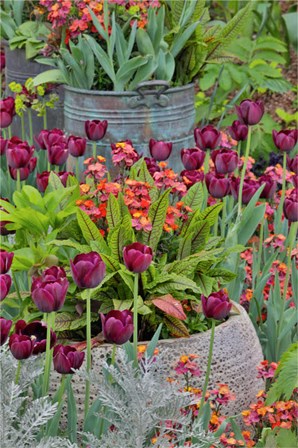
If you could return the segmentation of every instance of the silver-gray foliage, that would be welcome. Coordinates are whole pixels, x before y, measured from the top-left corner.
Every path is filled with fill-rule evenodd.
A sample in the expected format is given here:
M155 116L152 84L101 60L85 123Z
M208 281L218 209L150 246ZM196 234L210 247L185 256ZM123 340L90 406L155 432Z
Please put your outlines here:
M114 425L113 431L109 431L99 440L91 434L86 435L90 448L139 448L152 447L151 438L157 434L158 438L154 445L155 448L167 448L171 445L164 436L175 431L176 438L176 447L183 447L186 440L192 437L197 441L191 446L195 448L207 448L211 445L218 446L218 439L211 433L206 432L197 420L193 425L190 415L185 415L180 411L193 403L192 395L180 391L177 385L164 380L161 375L162 363L162 357L153 362L146 359L142 365L142 374L134 368L132 362L128 362L124 350L120 349L118 353L116 367L105 365L108 374L102 380L95 376L90 379L97 384L98 396L103 406L102 415ZM167 421L171 420L176 429L168 428Z

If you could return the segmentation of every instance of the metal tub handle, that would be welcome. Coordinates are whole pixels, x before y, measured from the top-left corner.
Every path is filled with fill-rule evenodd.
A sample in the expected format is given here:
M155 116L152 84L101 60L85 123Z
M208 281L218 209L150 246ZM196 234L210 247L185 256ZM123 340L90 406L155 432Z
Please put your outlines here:
M152 81L145 81L138 84L135 90L138 94L138 96L134 96L130 101L129 106L132 108L143 106L149 108L155 105L163 107L167 106L169 102L168 96L163 94L171 87L167 81L159 80L154 80Z

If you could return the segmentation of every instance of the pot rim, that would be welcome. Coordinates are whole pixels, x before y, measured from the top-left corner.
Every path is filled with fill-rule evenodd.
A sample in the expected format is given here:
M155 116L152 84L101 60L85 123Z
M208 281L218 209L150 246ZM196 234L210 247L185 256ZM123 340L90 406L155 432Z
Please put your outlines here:
M135 96L139 96L139 94L136 90L130 91L110 91L92 90L82 89L74 87L64 84L64 89L69 92L80 93L84 95L97 96L111 96L116 97L121 96L128 97ZM189 90L194 87L195 83L191 83L186 85L177 87L172 87L168 89L164 92L165 95L177 93L181 91ZM146 95L155 95L157 90L152 90L152 92L146 92Z

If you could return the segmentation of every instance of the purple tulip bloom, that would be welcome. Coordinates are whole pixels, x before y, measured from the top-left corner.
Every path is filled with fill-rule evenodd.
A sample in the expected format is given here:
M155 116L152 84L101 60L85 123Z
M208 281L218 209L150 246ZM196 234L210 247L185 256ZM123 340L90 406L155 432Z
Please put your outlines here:
M33 349L32 354L35 355L42 353L46 351L46 346L47 326L42 322L38 321L34 321L30 323L26 324L25 320L19 320L16 324L15 329L15 333L20 335L24 335L30 337L33 342ZM56 335L51 329L50 346L52 349L56 342Z
M151 138L149 141L149 147L150 153L153 158L158 161L164 161L168 159L171 154L172 150L172 143L170 142L158 141L154 139Z
M246 124L242 123L238 120L235 120L232 124L232 126L230 126L227 128L232 138L237 141L245 141L247 137L248 133L248 128Z
M204 151L201 150L197 148L191 148L187 149L182 149L181 152L181 159L184 166L186 170L190 171L193 170L197 170L202 167L203 163L204 163L205 155Z
M273 199L274 195L276 191L277 186L277 182L275 180L274 181L270 175L263 175L258 179L259 183L259 186L265 184L265 186L260 196L260 198L269 199Z
M284 152L290 152L296 145L298 137L298 133L297 129L293 129L291 130L282 130L278 132L278 131L274 130L272 131L272 135L274 143L277 149Z
M9 292L11 285L12 281L10 275L6 274L0 274L0 301L4 300L7 295Z
M15 101L13 97L7 97L7 98L0 100L0 124L1 128L7 128L12 123L14 115L15 115Z
M1 136L0 137L0 154L1 156L5 154L6 152L6 151L8 144L9 140L5 139Z
M81 367L84 360L85 353L77 351L75 347L69 346L64 346L59 344L54 348L53 359L54 368L58 373L63 374L73 374L75 369L76 370Z
M130 271L134 273L141 273L147 270L150 265L152 261L153 256L152 249L148 246L142 244L138 242L135 242L123 248L123 257L126 268Z
M196 144L196 146L200 148L202 150L208 150L208 149L212 150L216 148L220 143L221 139L221 133L216 128L211 125L209 125L202 128L203 129L197 128L194 129L194 137Z
M12 324L13 323L12 320L8 320L2 317L0 317L0 346L1 346L7 341Z
M284 214L287 219L292 222L297 222L298 220L298 190L296 187L287 198L286 197L284 203L283 208Z
M31 291L32 298L35 304L40 311L47 313L60 310L63 307L66 295L68 289L69 283L65 275L65 271L61 268L60 268L54 266L45 270L40 277L34 279L32 284Z
M49 171L44 171L41 173L37 173L36 178L36 182L38 190L42 193L45 191L48 185L50 173Z
M294 172L295 175L298 175L298 154L296 154L296 156L292 159L291 160L288 156L287 159L287 165L289 170L293 172Z
M147 166L147 168L152 177L155 172L160 172L160 168L157 162L154 158L145 157L144 160Z
M84 155L86 150L86 146L87 142L85 138L74 136L69 136L67 146L68 144L68 150L70 154L74 157L80 157Z
M34 136L34 138L40 149L45 150L47 149L45 142L47 141L47 137L50 131L48 130L41 130L39 134L36 136Z
M199 182L203 182L204 178L204 174L202 171L190 170L183 170L180 174L182 178L184 183L186 184L187 188L189 188L193 185Z
M85 123L85 131L88 139L92 141L97 141L103 139L106 133L108 125L108 121L106 120L101 121L99 120L87 120Z
M34 346L34 341L29 336L21 335L15 333L10 336L9 340L9 344L10 350L12 354L17 360L21 360L29 358L32 354Z
M7 146L6 153L7 160L8 164L11 168L17 169L27 167L28 164L33 154L34 150L34 146L29 146L28 142L20 140L18 137L12 137L9 141Z
M242 204L248 204L249 202L260 186L258 181L250 179L249 179L244 180L244 181L242 193ZM240 183L240 179L238 178L233 178L230 185L232 194L235 200L238 200L239 191Z
M253 101L249 99L246 99L241 102L239 106L236 106L236 112L239 118L240 122L245 124L248 125L254 125L260 122L261 118L263 117L264 111L264 106L262 102L260 101Z
M67 159L69 154L68 152L67 145L64 141L60 141L60 142L48 147L48 159L50 163L50 164L55 165L61 166L65 163Z
M20 176L20 180L22 181L27 179L31 173L32 172L33 172L36 167L37 162L37 158L35 157L33 158L31 158L26 166L18 169L16 168L11 168L9 165L9 171L10 175L13 180L17 180L17 174L19 170Z
M42 143L41 139L42 141L43 139L43 146L46 148L44 149L48 149L52 146L57 145L61 145L66 144L66 139L64 133L61 129L55 128L54 129L41 131L40 135L39 133L40 146Z
M101 314L102 329L104 337L107 342L116 344L121 345L128 341L131 337L133 333L133 317L132 313L128 310L121 311L115 310L111 310L107 315Z
M10 270L14 254L13 252L8 252L4 250L0 249L0 274L5 274Z
M212 318L218 320L222 320L226 319L229 315L232 307L232 303L228 300L230 299L224 290L220 290L219 292L213 293L206 298L204 295L201 296L203 313L208 318Z
M212 151L211 156L212 161L214 162L215 168L218 174L226 174L231 173L237 168L238 162L238 157L237 152L231 150L225 149L219 149L221 150L216 150Z
M215 175L211 173L207 173L205 177L207 189L211 196L215 198L222 198L228 195L230 191L230 179L225 177L224 175L218 175L220 174Z
M106 266L101 257L97 252L90 252L85 254L80 254L75 257L74 260L70 260L70 265L73 279L77 286L81 288L94 288L98 286L102 281L105 275L106 270Z

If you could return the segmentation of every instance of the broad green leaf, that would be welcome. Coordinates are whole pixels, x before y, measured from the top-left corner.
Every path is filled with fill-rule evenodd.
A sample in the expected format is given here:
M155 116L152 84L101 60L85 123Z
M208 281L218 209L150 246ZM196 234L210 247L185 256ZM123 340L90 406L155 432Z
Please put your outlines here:
M197 183L190 187L187 193L183 198L183 203L194 211L201 209L203 201L203 190L202 183L197 182L199 183Z
M108 224L110 230L111 230L117 226L121 221L121 215L119 203L116 197L112 194L110 194L108 200L107 206L106 217Z
M88 215L79 208L78 207L77 212L78 223L81 229L83 235L87 243L90 243L90 241L97 241L101 243L102 243L103 239L103 237L100 232L99 230L93 222Z
M62 84L66 83L66 80L62 73L59 69L54 69L46 71L45 71L36 76L33 80L33 83L35 87L41 84L48 83L57 83Z
M214 280L213 278L203 274L201 272L197 272L195 279L202 293L207 297L211 294L214 282Z
M144 232L143 237L144 243L152 248L153 252L155 251L161 235L163 230L163 226L165 221L167 210L169 202L168 195L169 197L170 190L166 190L157 201L152 204L149 209L148 215L149 219L152 224L152 229L147 233Z

